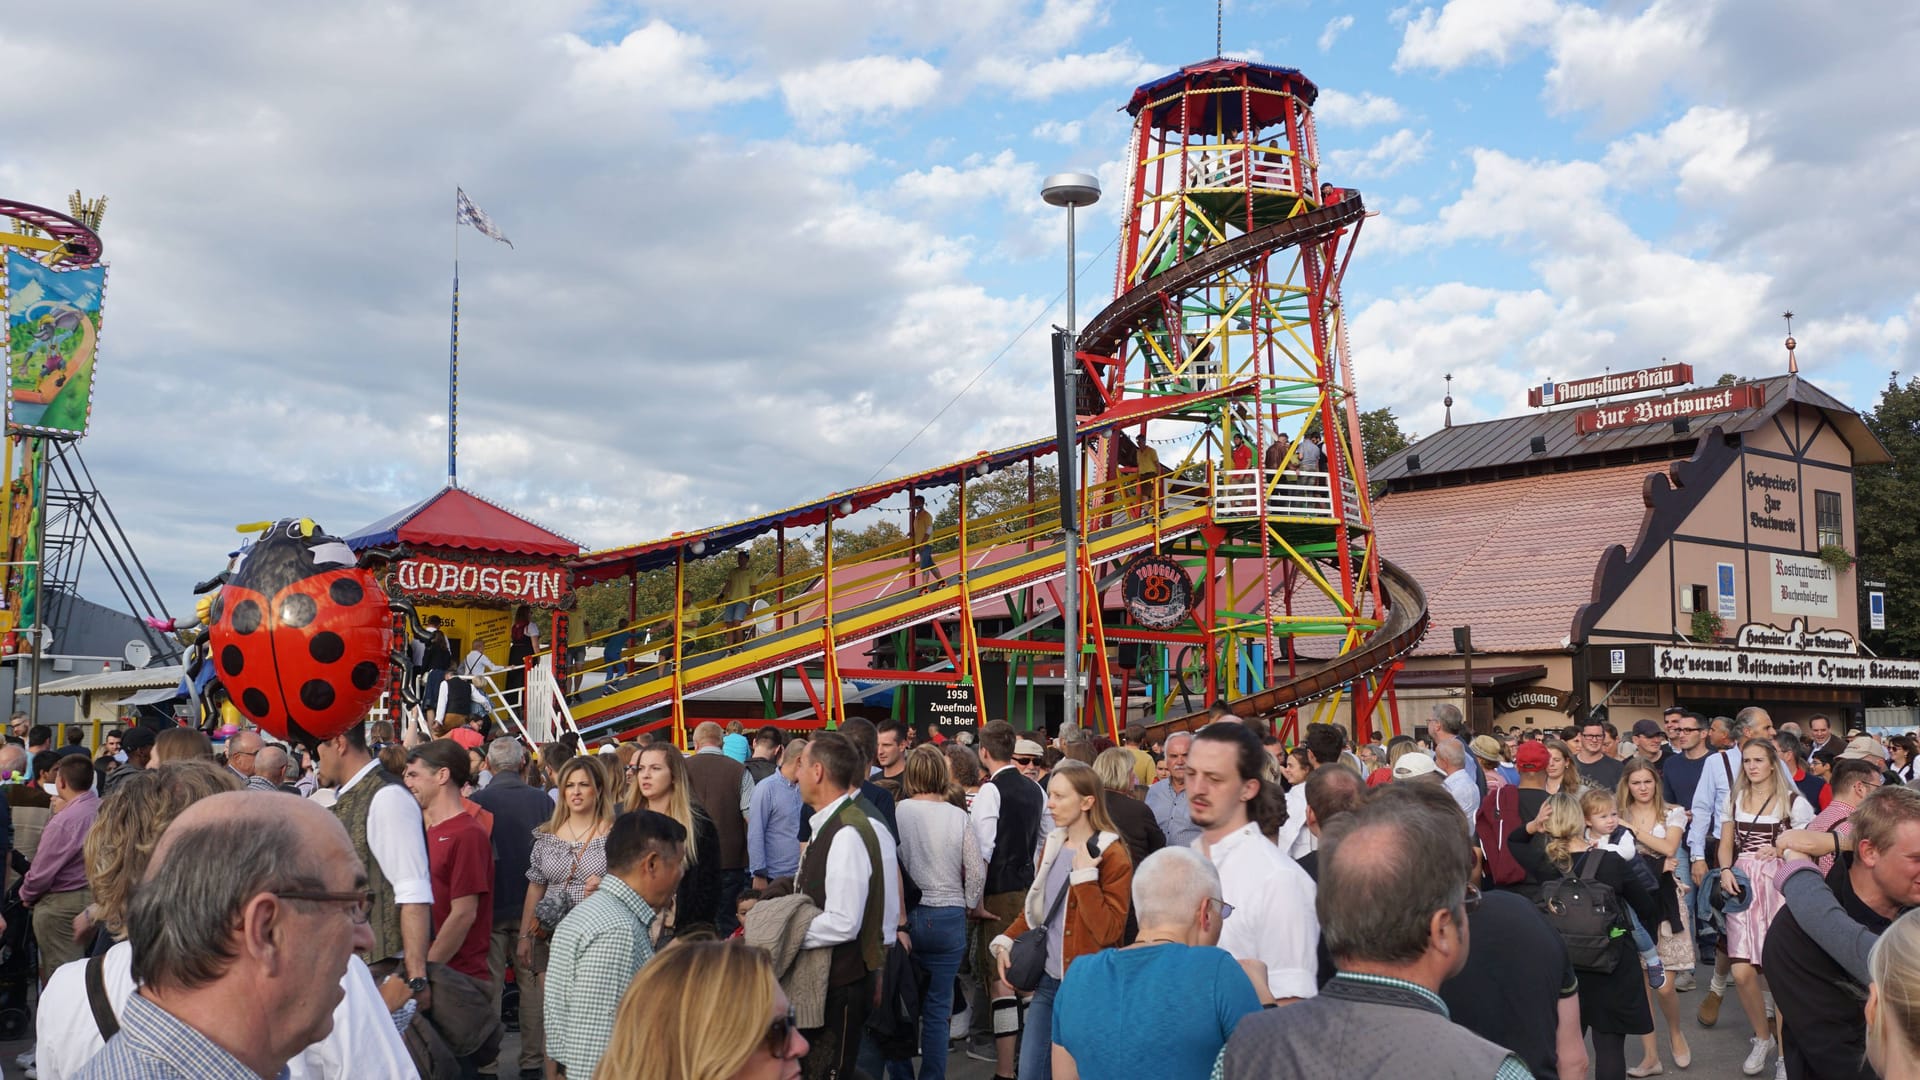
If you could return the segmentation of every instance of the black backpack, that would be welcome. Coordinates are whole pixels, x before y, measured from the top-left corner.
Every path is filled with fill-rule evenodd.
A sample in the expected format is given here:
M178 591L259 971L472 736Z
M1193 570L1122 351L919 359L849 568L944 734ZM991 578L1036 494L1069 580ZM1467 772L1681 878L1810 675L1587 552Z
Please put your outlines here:
M1565 942L1571 963L1577 970L1609 975L1614 971L1620 959L1615 940L1626 927L1624 913L1615 889L1591 876L1603 852L1596 849L1586 852L1568 873L1542 883L1536 904Z

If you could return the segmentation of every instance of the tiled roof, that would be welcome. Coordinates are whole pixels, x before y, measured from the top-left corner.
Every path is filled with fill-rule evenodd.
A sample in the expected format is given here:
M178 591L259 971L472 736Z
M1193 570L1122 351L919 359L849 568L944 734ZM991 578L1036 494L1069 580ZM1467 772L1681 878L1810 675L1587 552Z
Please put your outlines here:
M1505 652L1558 651L1569 634L1576 609L1590 598L1600 557L1608 545L1633 542L1644 515L1643 484L1656 467L1636 464L1476 484L1388 493L1373 504L1380 551L1414 577L1426 592L1434 630L1416 651L1418 655L1444 655L1452 651L1451 626L1472 625L1474 649Z
M1852 408L1799 377L1780 376L1756 380L1766 395L1762 408L1692 418L1684 432L1677 432L1672 422L1634 426L1581 435L1576 429L1577 416L1597 402L1584 402L1552 410L1538 409L1514 416L1444 428L1368 467L1369 482L1399 486L1444 474L1473 472L1503 476L1534 468L1565 467L1569 459L1593 459L1582 464L1598 465L1686 456L1701 432L1715 425L1730 434L1752 430L1793 400L1823 410L1851 447L1858 465L1887 460L1885 451ZM1545 450L1534 454L1531 440L1544 438ZM1417 457L1419 469L1410 467Z

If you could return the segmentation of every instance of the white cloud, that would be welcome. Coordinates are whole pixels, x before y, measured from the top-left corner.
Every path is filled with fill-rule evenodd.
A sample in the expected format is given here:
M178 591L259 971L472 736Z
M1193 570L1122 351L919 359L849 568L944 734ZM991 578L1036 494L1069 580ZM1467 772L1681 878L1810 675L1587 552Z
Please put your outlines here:
M766 93L769 87L763 83L725 78L707 66L711 49L702 38L681 31L658 18L611 44L594 46L572 32L562 36L562 44L573 63L572 85L584 100L625 109L643 108L655 103L678 109L703 108L752 99Z
M1399 71L1426 67L1443 73L1484 59L1504 64L1520 47L1542 43L1561 13L1556 0L1448 0L1441 9L1423 8L1409 16L1394 66Z
M1355 19L1351 14L1344 14L1328 20L1316 43L1320 52L1329 52L1340 36L1354 25Z
M1048 120L1034 127L1030 133L1033 137L1070 146L1079 143L1084 123L1078 120L1066 122Z
M1387 178L1405 167L1424 159L1431 139L1431 132L1414 133L1413 129L1403 128L1384 137L1365 150L1335 150L1328 153L1329 160L1339 175L1352 180Z
M1604 122L1619 124L1633 120L1658 104L1665 85L1697 65L1713 3L1709 0L1657 0L1645 10L1630 17L1577 5L1569 6L1554 23L1550 49L1554 64L1547 74L1545 92L1550 105L1561 111L1594 110Z
M1403 116L1403 108L1394 99L1369 92L1351 94L1335 89L1322 89L1313 107L1313 113L1321 124L1344 127L1362 127L1400 121Z
M850 120L871 120L918 107L933 99L943 81L940 70L924 59L877 55L850 60L825 63L781 76L779 82L789 113L806 129L822 131L837 130Z
M1016 98L1042 100L1064 92L1080 92L1145 81L1163 72L1163 66L1146 61L1128 45L1120 44L1094 54L1070 54L1041 60L1025 59L1015 55L1000 54L987 56L974 68L974 77L981 83L1002 88Z
M1001 199L1016 207L1030 204L1038 199L1040 180L1038 170L1032 163L1019 161L1012 150L1003 150L992 158L971 157L958 168L942 165L901 175L895 182L895 190L906 198L939 204L957 204L989 199Z
M1696 105L1681 117L1656 133L1638 133L1609 145L1604 158L1605 167L1617 174L1646 180L1672 172L1678 175L1677 195L1698 204L1745 194L1773 164L1770 151L1753 143L1751 120L1741 111Z

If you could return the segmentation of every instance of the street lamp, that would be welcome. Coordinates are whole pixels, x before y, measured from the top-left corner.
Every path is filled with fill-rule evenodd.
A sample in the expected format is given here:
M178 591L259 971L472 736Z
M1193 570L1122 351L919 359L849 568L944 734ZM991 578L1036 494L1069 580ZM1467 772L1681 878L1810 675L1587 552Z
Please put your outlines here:
M1063 722L1078 725L1079 671L1078 623L1079 617L1078 547L1076 437L1076 291L1075 216L1078 208L1095 204L1100 196L1100 184L1094 175L1068 172L1049 175L1043 183L1042 196L1048 204L1067 208L1067 305L1065 329L1054 336L1053 367L1058 443L1058 464L1064 546L1065 574L1061 608L1064 644L1063 687Z

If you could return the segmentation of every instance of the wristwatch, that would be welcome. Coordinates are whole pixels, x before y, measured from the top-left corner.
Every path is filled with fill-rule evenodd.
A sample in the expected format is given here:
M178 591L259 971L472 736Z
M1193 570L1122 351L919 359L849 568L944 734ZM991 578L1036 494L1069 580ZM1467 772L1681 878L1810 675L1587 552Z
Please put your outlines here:
M429 983L426 977L415 977L407 980L406 983L411 993L416 997L429 989Z

